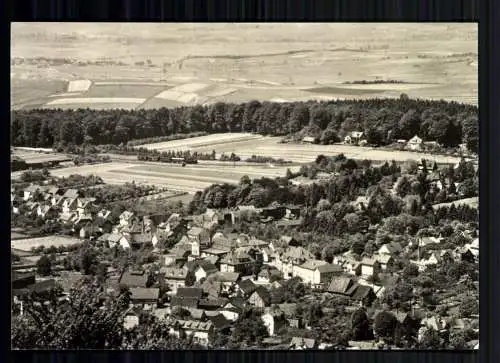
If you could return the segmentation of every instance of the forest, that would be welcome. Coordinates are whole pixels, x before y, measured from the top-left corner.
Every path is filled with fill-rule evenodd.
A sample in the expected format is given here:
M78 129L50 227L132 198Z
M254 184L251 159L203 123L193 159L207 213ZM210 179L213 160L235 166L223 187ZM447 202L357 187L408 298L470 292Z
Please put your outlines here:
M251 101L240 104L216 103L212 105L144 110L102 110L80 109L74 110L48 109L17 110L12 112L10 132L12 146L39 147L56 147L62 145L96 145L111 144L118 145L148 138L152 140L175 134L201 132L213 133L230 132L252 132L274 136L295 135L299 137L312 136L323 144L334 143L351 131L364 131L369 145L380 146L387 145L398 139L408 139L416 135L427 141L435 141L446 148L453 148L464 142L471 153L478 151L478 107L453 102L410 99L404 94L398 99L384 99L298 102L282 103Z

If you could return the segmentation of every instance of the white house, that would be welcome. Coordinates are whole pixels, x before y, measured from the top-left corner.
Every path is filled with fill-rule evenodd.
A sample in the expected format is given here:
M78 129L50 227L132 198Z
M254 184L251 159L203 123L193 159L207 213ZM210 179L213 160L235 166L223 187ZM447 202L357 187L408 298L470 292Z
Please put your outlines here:
M388 255L393 256L398 254L402 252L403 248L402 247L399 243L395 242L391 242L383 245L380 247L377 253L380 255Z
M367 277L371 276L375 276L378 274L380 267L379 262L373 259L365 258L361 261L361 275Z
M416 150L421 150L423 140L419 137L416 135L410 139L407 144L407 147L411 150L418 151Z
M206 261L201 260L199 266L195 269L195 273L196 281L199 281L203 279L212 274L214 274L218 272L218 270L216 266L211 263L207 261Z
M262 315L261 318L268 331L268 335L271 337L275 335L276 332L280 330L281 327L285 326L286 322L286 320L281 316L277 314L275 314L271 311L268 311Z
M193 336L193 341L199 344L204 345L208 345L210 334L214 331L213 323L210 321L206 322L202 322L193 320L178 320L179 324L179 329L185 332L186 336Z
M300 277L304 283L308 284L317 285L328 281L336 274L341 274L343 271L342 267L337 265L327 263L327 262L319 260L310 260L299 266L294 266L294 276Z

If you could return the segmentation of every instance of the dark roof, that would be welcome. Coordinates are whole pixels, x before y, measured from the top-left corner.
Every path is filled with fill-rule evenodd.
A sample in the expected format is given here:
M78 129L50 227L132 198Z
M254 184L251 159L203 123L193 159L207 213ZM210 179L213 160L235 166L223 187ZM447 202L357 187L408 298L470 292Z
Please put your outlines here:
M218 271L217 267L209 261L205 260L201 260L199 261L198 262L198 267L203 268L204 271L207 272L213 272Z
M130 288L131 298L133 300L141 300L154 301L158 300L159 296L159 288L150 288L136 287L134 288Z
M195 297L185 297L187 298L176 296L172 296L171 299L170 303L172 307L176 306L185 307L197 308L199 299Z
M257 288L257 287L250 279L246 279L241 281L237 284L244 294L249 295L254 292Z
M231 326L231 322L225 318L222 314L217 314L219 315L212 316L209 318L213 325L215 329L219 329L220 330L228 328Z
M342 294L346 294L348 290L354 283L354 282L351 278L340 276L336 277L333 277L328 287L328 291L333 293Z
M231 310L234 310L238 312L241 312L243 309L245 302L243 299L237 297L229 300L224 306L230 304L235 307Z
M372 293L373 293L373 289L369 286L367 286L358 284L356 285L354 291L350 294L349 294L352 299L357 300L362 300L369 296L371 292Z
M79 197L79 191L75 189L69 189L64 193L63 197L68 198L75 198Z
M265 288L261 286L259 286L254 292L253 294L258 294L259 297L265 302L263 303L269 304L271 301L271 295L269 291Z
M206 299L200 299L199 301L199 305L197 305L201 308L216 308L223 307L228 301L227 299L223 298L218 298L216 299L210 298Z
M14 283L17 281L26 279L30 278L34 278L36 275L36 273L34 272L28 272L24 273L15 271L12 271L11 276L11 282Z
M131 271L128 271L124 272L119 282L121 284L123 284L129 287L146 287L146 284L148 277L147 275L143 270L141 275L139 271Z
M201 299L203 292L204 291L200 288L191 288L188 287L184 288L178 288L177 291L176 295L177 297L188 298L194 298Z

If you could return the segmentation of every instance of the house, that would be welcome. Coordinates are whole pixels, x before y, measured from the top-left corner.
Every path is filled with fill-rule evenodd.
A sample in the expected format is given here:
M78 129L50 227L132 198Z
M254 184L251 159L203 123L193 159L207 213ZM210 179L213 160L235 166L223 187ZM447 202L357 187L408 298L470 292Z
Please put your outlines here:
M53 205L54 207L58 207L62 208L63 204L65 199L62 196L58 195L54 195L49 199L52 206Z
M419 137L416 135L409 140L408 140L407 144L407 148L414 151L418 151L422 149L422 144L423 140Z
M237 292L244 297L249 297L257 288L257 286L249 279L244 279L246 280L242 280L237 283Z
M94 237L100 233L100 232L99 228L94 224L92 223L88 223L82 227L79 231L79 235L81 239L85 239Z
M224 290L227 291L231 290L234 285L236 284L240 277L239 273L231 272L220 272L218 273L217 274L216 279L222 283L223 287Z
M287 322L282 311L278 309L274 309L265 309L267 310L261 317L262 320L268 332L268 335L271 337L283 327L287 325Z
M342 267L337 265L327 263L327 262L319 260L309 260L301 265L294 267L294 276L300 277L304 283L314 285L320 285L318 284L329 282L333 276L337 274L341 274L343 271Z
M41 191L41 187L37 185L31 185L29 186L23 190L23 200L26 201L30 200L34 198L35 194Z
M77 201L77 208L76 210L79 215L89 214L94 213L96 208L93 204L95 200L95 198L78 198Z
M380 247L377 253L380 255L384 255L384 254L393 256L396 255L400 254L403 250L402 246L399 243L395 242L392 242L385 244Z
M349 134L345 136L344 141L347 144L358 144L362 141L364 134L363 132L359 131L354 131Z
M281 272L274 268L270 267L271 268L262 268L260 272L258 273L257 278L257 282L260 283L264 283L266 284L271 282L271 277L274 276L279 277L281 276Z
M107 242L110 248L112 248L119 244L122 237L122 235L118 233L113 233L109 234L105 234L100 238L105 238L105 242Z
M185 282L188 272L184 269L173 267L162 267L159 272L164 282L175 295L177 293L177 289L185 287Z
M62 209L63 213L65 213L76 212L76 211L78 204L77 199L75 198L65 198L62 205Z
M130 310L126 312L124 319L123 326L126 330L131 330L138 326L140 321L139 320L139 315L132 309L130 309Z
M305 143L312 144L316 143L316 138L311 136L305 136L304 138L303 136L302 142Z
M102 209L98 211L97 216L98 217L102 218L106 220L111 220L112 218L112 214L110 210L106 209Z
M201 345L207 346L209 342L209 338L214 331L214 327L211 321L206 322L202 322L193 320L178 320L179 325L178 329L184 332L186 336L192 336L193 342L197 343Z
M394 263L394 260L392 256L391 255L383 254L375 257L375 259L379 264L382 271L386 271L392 267Z
M53 219L57 217L58 215L58 211L51 205L47 205L41 206L40 204L37 208L37 215L42 218L45 219Z
M250 296L248 299L248 303L256 308L258 308L262 309L270 305L271 301L271 296L269 292L266 288L260 286L255 289L255 290Z
M244 301L242 299L238 298L233 298L222 307L223 308L218 309L218 310L224 317L230 321L236 321L241 313L243 312Z
M354 281L352 278L340 276L334 276L327 289L327 291L333 294L346 297L352 300L360 302L363 305L369 305L377 298L372 288L369 286L362 285Z
M280 239L280 241L283 245L291 247L297 247L301 246L301 244L298 240L293 237L289 236L281 236Z
M203 260L202 260L198 262L198 267L196 268L194 274L195 272L196 281L199 281L205 278L210 275L218 272L218 270L216 266L207 261Z
M71 223L73 221L77 218L76 213L72 212L67 212L69 213L62 213L59 217L59 219L62 223L67 224Z
M134 213L129 211L125 211L119 215L119 225L122 226L131 226L134 220Z
M220 264L220 272L236 272L242 275L249 275L253 273L254 267L259 265L260 261L262 261L262 256L260 252L256 249L251 247L241 247L234 250L230 253L226 255L221 259Z
M176 306L183 307L198 308L198 304L203 294L203 290L199 288L189 288L183 287L185 288L177 288L177 292L175 296L172 296L170 303L172 307Z
M128 270L123 273L119 280L119 284L126 286L130 288L135 287L144 287L145 289L148 280L148 276L145 272L144 270Z
M302 350L315 349L316 347L316 341L313 339L306 338L300 337L293 337L289 345L289 349L294 350Z
M309 260L315 259L314 258L313 254L302 247L288 247L284 252L278 255L276 259L276 267L283 273L285 280L293 277L294 266L297 266L302 264Z
M209 319L212 323L214 327L214 330L224 333L229 333L230 328L231 326L231 322L227 319L225 318L223 314L219 313L217 314L209 317Z
M214 311L219 309L226 305L228 301L229 300L225 298L209 296L208 298L204 298L199 300L198 308L203 309L206 311Z
M131 248L135 249L139 249L146 245L151 244L152 237L151 234L141 233L137 234L137 233L132 234L126 233L127 234L123 234L119 242L122 248L127 249Z
M76 189L68 189L63 195L64 198L67 199L76 199L80 197L81 196L79 191Z
M62 189L56 186L54 186L50 188L45 192L51 196L61 196L63 193Z
M159 288L132 287L129 290L131 294L130 299L132 304L137 305L141 305L144 307L156 307L159 297Z
M208 246L210 243L210 235L208 231L200 227L194 227L187 231L187 237L190 242L197 242L202 246Z
M366 257L362 259L361 264L361 275L364 276L375 276L379 273L380 269L380 265L378 261L374 259L366 258Z

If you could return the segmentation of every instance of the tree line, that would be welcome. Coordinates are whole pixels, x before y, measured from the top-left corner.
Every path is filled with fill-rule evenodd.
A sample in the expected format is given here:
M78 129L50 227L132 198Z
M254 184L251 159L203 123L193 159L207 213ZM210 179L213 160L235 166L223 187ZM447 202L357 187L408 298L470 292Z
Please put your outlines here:
M17 110L12 112L10 129L11 133L11 145L33 147L53 147L58 145L107 144L118 145L133 140L165 136L182 133L204 132L211 133L238 132L253 132L261 134L279 136L290 135L311 136L326 144L335 142L352 131L363 131L370 145L387 145L398 139L408 139L417 134L426 141L436 141L445 147L450 148L465 143L470 151L477 152L478 144L478 110L476 106L461 104L454 102L419 100L402 97L397 99L341 100L280 103L252 101L236 104L219 102L208 106L199 105L169 109L165 108L146 110L102 110L80 109L72 110L48 109Z

